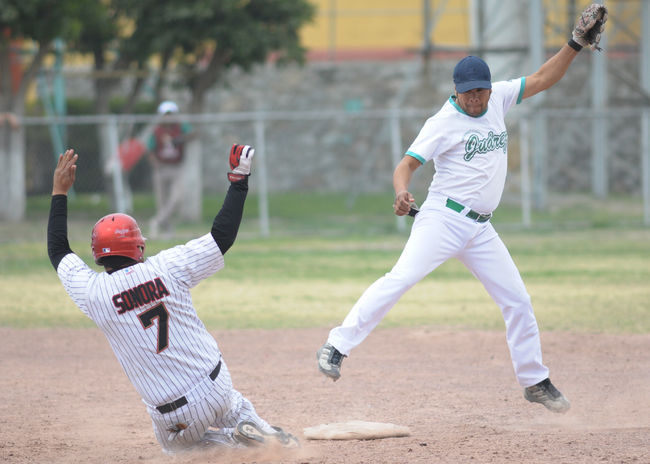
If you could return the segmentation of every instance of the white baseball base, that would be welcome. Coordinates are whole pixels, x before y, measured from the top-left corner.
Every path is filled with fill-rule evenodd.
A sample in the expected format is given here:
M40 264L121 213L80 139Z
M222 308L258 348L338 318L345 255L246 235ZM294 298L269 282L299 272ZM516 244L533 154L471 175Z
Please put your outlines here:
M358 440L377 439L393 437L400 437L409 436L411 433L409 428L405 426L401 426L390 423L386 423L359 421L348 421L348 422L324 424L312 427L304 428L303 431L305 438L313 440Z

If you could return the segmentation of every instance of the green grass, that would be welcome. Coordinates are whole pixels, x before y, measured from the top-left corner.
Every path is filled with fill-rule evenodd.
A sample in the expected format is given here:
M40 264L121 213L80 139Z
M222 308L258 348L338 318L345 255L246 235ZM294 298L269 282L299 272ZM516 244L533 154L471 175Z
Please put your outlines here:
M329 327L339 323L364 290L392 267L400 253L408 233L398 233L390 209L391 196L361 196L352 201L337 195L287 195L271 197L271 237L261 239L257 222L257 199L250 197L239 238L226 257L226 268L194 289L193 298L199 314L209 328L246 328ZM641 226L638 209L617 211L618 198L593 207L595 222L590 222L589 205L580 203L578 215L575 201L564 208L534 215L535 227L528 231L517 225L517 207L500 207L494 224L512 253L531 295L541 329L585 332L650 333L650 228ZM94 325L69 300L48 260L45 247L45 223L50 201L46 198L30 199L28 220L20 224L0 224L0 291L4 297L0 310L0 325L16 327L90 327ZM450 260L406 293L381 324L386 327L422 325L497 330L504 329L500 312L480 284L458 261ZM103 200L79 195L70 206L70 236L72 248L90 263L89 234L94 221L107 211ZM218 198L206 199L204 219L200 224L183 224L179 229L180 241L209 231L211 217L221 204ZM150 255L177 242L149 240L146 247ZM136 217L147 219L153 206L145 198L139 201Z

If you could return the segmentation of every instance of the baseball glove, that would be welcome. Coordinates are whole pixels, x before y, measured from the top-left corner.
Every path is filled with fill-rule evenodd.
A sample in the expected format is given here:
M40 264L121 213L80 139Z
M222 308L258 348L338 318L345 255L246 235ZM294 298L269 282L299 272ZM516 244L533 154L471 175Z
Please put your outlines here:
M599 45L601 34L604 30L604 26L607 20L608 11L604 5L594 3L586 8L576 22L575 26L572 33L572 40L584 48L588 46L593 50L602 50Z

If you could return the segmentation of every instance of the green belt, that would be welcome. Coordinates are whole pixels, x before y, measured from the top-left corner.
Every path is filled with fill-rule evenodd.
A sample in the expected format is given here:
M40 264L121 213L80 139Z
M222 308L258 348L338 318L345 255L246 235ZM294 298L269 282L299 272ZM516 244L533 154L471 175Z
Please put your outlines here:
M465 216L479 223L483 223L487 221L491 218L492 214L491 213L487 214L481 214L471 209ZM465 206L447 197L446 206L449 208L457 212L461 213L465 208Z

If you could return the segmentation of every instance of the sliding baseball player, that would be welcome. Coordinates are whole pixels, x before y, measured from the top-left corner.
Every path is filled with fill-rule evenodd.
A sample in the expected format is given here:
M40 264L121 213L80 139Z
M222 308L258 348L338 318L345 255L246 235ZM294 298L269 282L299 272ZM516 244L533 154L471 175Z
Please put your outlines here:
M199 318L192 303L190 289L224 267L224 255L234 243L242 217L254 149L246 145L234 145L230 152L230 186L221 209L215 218L211 230L203 236L145 259L145 240L136 221L126 214L109 214L98 221L92 231L91 246L95 263L103 267L105 272L96 272L69 248L67 236L67 193L75 181L78 155L71 149L61 155L54 173L51 207L48 225L48 255L66 291L83 313L95 322L103 332L126 374L140 395L152 420L155 435L165 453L172 454L205 446L241 447L276 441L286 447L298 446L294 436L270 425L257 414L251 402L234 389L229 371L216 342Z

